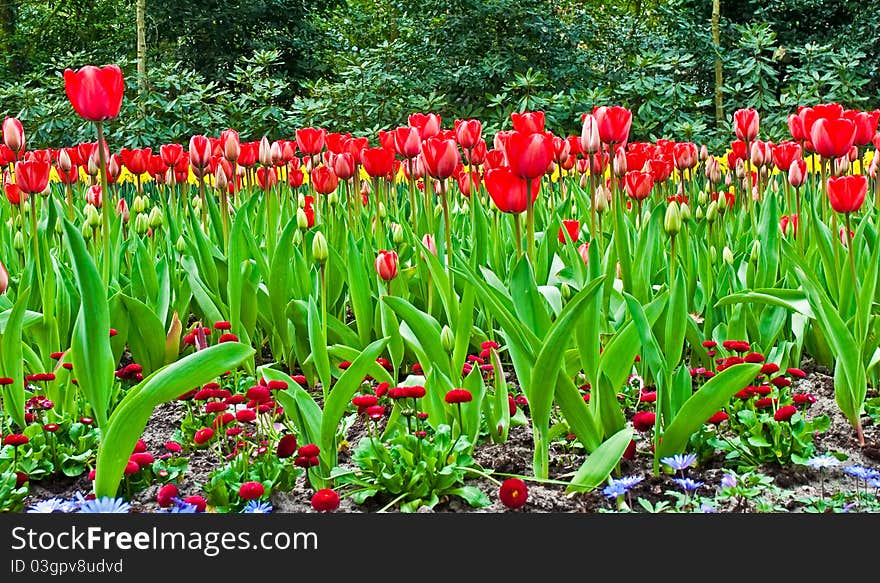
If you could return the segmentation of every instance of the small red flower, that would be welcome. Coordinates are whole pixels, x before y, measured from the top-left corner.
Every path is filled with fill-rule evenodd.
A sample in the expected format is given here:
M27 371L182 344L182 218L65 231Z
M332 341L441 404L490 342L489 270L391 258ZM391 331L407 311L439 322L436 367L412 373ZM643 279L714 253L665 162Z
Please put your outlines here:
M786 405L779 408L774 415L774 419L777 421L789 421L793 415L797 412L797 408L792 405Z
M263 403L271 399L271 394L268 388L257 385L257 386L250 387L246 393L246 398L255 401L259 403Z
M806 372L798 368L788 368L786 372L791 376L799 378L806 378Z
M421 386L411 386L409 387L405 387L405 393L406 397L418 399L424 397L426 393L425 387Z
M3 444L12 446L17 447L29 443L29 439L26 435L20 434L8 434L3 440Z
M214 329L217 330L221 330L225 331L231 329L231 323L227 321L219 321L214 323Z
M768 375L776 373L780 370L778 365L774 363L767 363L762 366L760 373L764 375Z
M244 500L252 500L260 498L264 495L265 489L262 483L254 481L250 481L242 484L239 489L239 496Z
M147 452L138 452L140 453L135 453L130 456L130 460L135 462L141 467L150 466L155 460L153 455Z
M755 352L751 352L744 357L744 361L748 363L760 363L765 361L765 355Z
M390 387L390 383L386 382L382 382L377 385L375 392L377 397L380 398L385 395L388 391Z
M244 423L249 422L253 422L256 418L256 414L253 410L249 409L243 409L236 412L235 416L238 421Z
M316 457L319 455L320 451L319 447L314 444L306 444L298 448L298 455L304 457Z
M129 460L126 465L124 471L124 475L128 476L136 473L140 471L140 467L136 461Z
M656 402L657 396L656 391L645 391L643 390L640 396L640 401L650 403Z
M806 393L808 394L797 394L793 396L793 402L797 405L810 405L816 402L816 398L814 395Z
M157 495L157 502L159 506L164 508L173 505L173 498L179 497L179 490L175 484L166 484L159 488Z
M164 444L165 449L172 453L180 453L182 450L182 446L178 443L173 441L169 441Z
M656 419L656 413L649 411L639 411L634 416L632 420L634 428L639 431L648 431L654 426Z
M314 510L321 512L331 512L335 510L339 507L340 501L339 495L334 490L327 488L316 491L311 500L311 504Z
M528 496L527 486L523 480L516 478L509 478L501 484L499 491L499 498L504 505L509 508L514 509L522 507L527 502Z
M366 413L372 420L376 421L380 419L384 416L385 411L385 407L381 405L373 405L366 408Z
M203 445L210 441L214 436L215 431L211 428L202 428L195 432L194 437L194 442L198 445Z
M469 390L461 388L449 390L445 397L445 401L450 404L458 404L472 401L473 397Z
M207 504L206 500L202 496L194 495L184 498L183 501L196 507L198 512L203 512L206 510Z
M228 408L227 404L223 402L215 402L210 402L205 405L205 413L209 414L216 413L224 411Z
M768 397L762 397L764 398L757 399L754 404L756 409L763 409L772 407L776 400L772 398Z
M778 388L788 387L792 384L791 380L784 377L776 377L769 382Z
M378 403L378 397L375 395L357 395L352 400L352 404L356 406L360 409L365 409Z
M270 391L284 390L288 389L288 383L278 380L270 380L267 385Z
M726 412L722 411L718 411L707 420L707 423L716 425L721 423L729 418L729 416Z
M237 342L239 339L235 334L229 333L222 334L218 340L218 343L233 342Z
M293 455L297 448L297 440L295 434L287 434L279 440L276 450L277 457L282 459L287 458Z

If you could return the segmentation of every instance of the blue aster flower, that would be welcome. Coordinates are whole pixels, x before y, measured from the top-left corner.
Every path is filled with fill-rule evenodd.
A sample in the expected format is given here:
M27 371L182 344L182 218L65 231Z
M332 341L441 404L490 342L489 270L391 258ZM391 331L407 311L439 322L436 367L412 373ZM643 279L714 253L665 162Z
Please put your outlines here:
M72 505L70 501L57 497L39 501L38 501L27 509L26 513L69 513L72 509Z
M859 479L868 480L880 477L880 473L876 470L862 466L856 465L848 466L843 469L844 472Z
M700 509L701 513L717 513L717 509L705 503L702 503Z
M129 513L131 505L122 498L102 497L89 500L84 500L80 505L78 512L81 513Z
M640 476L632 475L634 476L625 476L615 480L615 481L620 483L624 485L627 490L631 489L633 487L643 481L644 477Z
M737 486L737 478L734 474L728 473L722 477L721 482L721 486L724 488L733 488Z
M610 483L602 490L603 495L610 499L617 498L625 494L629 490L626 486L620 482L612 479Z
M267 502L262 501L258 500L250 500L246 505L242 511L242 513L270 513L273 511L273 507Z
M688 454L678 454L671 456L661 458L662 463L669 466L675 471L681 471L690 467L696 462L696 455L692 453Z
M868 480L868 486L875 489L880 489L880 478L876 478Z
M686 492L690 492L695 491L699 488L704 485L704 482L697 481L690 478L674 478L673 482L674 481Z

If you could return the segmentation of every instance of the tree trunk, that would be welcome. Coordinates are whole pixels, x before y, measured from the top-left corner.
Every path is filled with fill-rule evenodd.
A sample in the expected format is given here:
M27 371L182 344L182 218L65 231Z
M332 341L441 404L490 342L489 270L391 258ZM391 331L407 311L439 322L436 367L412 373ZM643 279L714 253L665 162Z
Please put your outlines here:
M142 117L145 113L144 101L147 87L146 68L146 50L145 27L146 0L136 0L136 16L137 38L137 65L138 87L138 96L140 103L140 111Z
M721 57L720 34L720 0L713 0L712 15L712 36L715 54L715 90L714 92L716 121L718 125L724 124L723 97L723 79L722 77L723 69Z
M10 67L13 72L17 69L18 54L14 46L14 40L16 28L16 24L17 2L10 1L6 2L0 2L0 53L12 55Z

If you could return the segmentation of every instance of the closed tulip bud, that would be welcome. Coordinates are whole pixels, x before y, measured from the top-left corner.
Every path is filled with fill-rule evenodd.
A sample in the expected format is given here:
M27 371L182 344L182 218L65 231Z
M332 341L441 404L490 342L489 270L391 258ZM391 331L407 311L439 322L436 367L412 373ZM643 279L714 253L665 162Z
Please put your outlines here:
M702 205L706 205L708 201L708 194L706 191L702 190L698 193L698 204L702 206Z
M95 158L95 156L90 156L87 163L86 167L86 171L89 176L94 177L98 175L99 169L98 161Z
M698 206L696 210L694 215L696 220L700 221L704 218L704 214L702 209L703 208Z
M299 246L302 242L303 238L302 235L302 231L298 230L296 230L293 234L292 241L294 245L295 246Z
M148 215L144 214L138 214L135 219L135 231L139 234L145 234L149 227L149 222Z
M709 247L709 255L710 261L713 265L717 260L717 251L714 245L713 245Z
M101 208L103 200L102 194L102 190L101 185L97 184L89 187L86 192L86 199L88 203L96 208Z
M724 262L731 266L733 265L734 261L734 256L732 250L727 246L725 246L722 251L722 255Z
M449 353L453 351L455 347L455 336L452 330L448 325L444 325L442 329L440 337L443 348Z
M21 251L25 248L25 243L24 236L20 230L15 233L13 241L13 246L16 251Z
M85 241L87 241L91 239L93 233L93 229L88 223L84 223L81 229L81 233Z
M390 228L391 233L393 242L398 245L403 242L404 238L404 234L403 229L401 225L397 223L391 223Z
M386 208L383 202L380 201L380 202L378 206L378 211L379 217L383 219L387 217L387 213Z
M719 213L723 214L728 208L728 200L724 193L721 193L718 199L718 209Z
M302 207L297 210L297 224L298 228L304 230L308 229L309 221L306 213Z
M570 286L565 283L562 283L560 288L560 292L563 299L568 300L571 296L571 290Z
M151 210L149 214L149 226L155 229L162 226L164 223L164 218L163 214L159 208L154 206Z
M596 211L601 214L608 210L608 204L609 206L608 197L609 193L607 188L603 185L600 185L596 190L595 197L595 201Z
M754 166L759 167L763 166L765 162L765 156L764 158L765 151L761 142L756 141L751 144L750 158L751 162Z
M642 220L644 224L648 224L649 223L652 216L652 214L650 210L645 210L643 214L643 218Z
M147 203L145 198L139 195L133 199L132 210L137 214L144 212L146 208Z
M395 278L398 273L398 257L397 252L381 250L377 255L375 266L377 273L384 281L389 281Z
M437 257L437 250L436 243L433 236L427 232L423 237L422 240L423 245L427 248L428 252Z
M261 165L268 167L273 165L272 160L271 145L266 136L263 136L260 142L259 147L258 159Z
M63 233L63 229L62 224L60 221L55 221L55 228L54 226L55 233L60 235ZM127 217L125 220L126 220L127 223Z
M58 158L58 165L61 170L65 172L69 172L72 168L72 162L68 153L65 149L61 149Z
M9 282L9 274L1 260L0 263L0 295L5 294L8 288Z
M337 191L334 190L334 191L330 193L327 197L328 202L331 206L335 206L338 204L339 200L338 196Z
M179 253L183 253L186 249L186 243L184 238L181 234L177 239L175 247L178 252Z
M627 162L625 153L623 148L618 148L615 153L613 161L613 168L614 174L618 177L624 176L627 172Z
M729 172L725 174L725 178L724 183L725 181L725 186L730 187L733 183L733 179L730 173Z
M202 204L201 199L200 197L192 197L191 200L191 204L194 210L199 211L201 211Z
M849 158L845 157L841 157L834 160L833 171L833 176L838 177L848 174L850 169L851 164Z
M752 246L750 256L750 262L757 262L759 257L760 251L761 246L759 241L755 240Z
M326 239L321 231L317 231L312 242L312 254L315 261L318 265L322 266L327 262L329 255L328 245Z
M705 161L708 159L709 155L707 146L704 143L700 148L699 153L699 157L700 161Z
M84 213L87 224L92 227L96 226L101 224L101 220L100 215L96 207L92 203L88 203L84 209Z
M599 151L601 143L598 127L594 114L585 114L584 119L582 132L580 140L581 146L584 153L592 155Z
M228 180L222 167L219 163L214 174L214 186L219 190L223 191L227 190L228 186Z
M742 160L737 160L735 167L735 172L736 178L740 181L744 179L746 175L745 172L745 168L744 164Z
M127 223L130 218L130 211L127 203L124 198L120 198L117 204L117 215L120 215L123 221L123 222Z
M714 222L718 217L718 204L716 201L712 201L709 205L707 209L706 216L706 220L710 223Z
M680 210L681 218L684 222L692 219L692 214L689 205L686 203L681 203Z

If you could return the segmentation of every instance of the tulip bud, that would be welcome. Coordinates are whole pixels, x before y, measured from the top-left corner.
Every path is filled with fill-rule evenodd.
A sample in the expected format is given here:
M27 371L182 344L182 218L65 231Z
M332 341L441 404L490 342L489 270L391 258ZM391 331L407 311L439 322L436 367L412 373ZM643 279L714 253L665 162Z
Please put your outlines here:
M144 214L137 214L135 220L135 229L136 233L140 234L144 234L148 230L149 224L148 215Z
M627 161L625 153L623 147L616 150L613 161L613 169L614 173L617 177L621 177L625 175L627 171Z
M175 247L178 252L182 254L186 249L186 243L184 238L181 234L177 239Z
M717 260L717 251L714 245L709 247L709 253L710 261L713 265Z
M93 229L88 223L84 223L81 229L81 233L83 237L83 239L87 241L91 239L93 233Z
M338 204L339 200L338 196L337 191L334 191L327 195L328 204L329 203L331 207L335 207Z
M652 216L652 214L650 210L645 210L643 213L643 217L642 219L644 223L645 224L649 224Z
M688 204L683 202L680 206L681 219L684 221L688 221L692 219L692 214L690 208Z
M571 296L571 289L569 285L565 283L562 283L560 288L560 292L562 297L564 300L568 300Z
M721 215L728 210L728 201L727 197L724 193L720 193L718 199L718 210Z
M750 262L757 262L759 257L760 251L761 246L759 240L754 240L751 251L750 258Z
M63 234L63 229L61 221L55 221L55 225L54 229L56 234L60 235Z
M379 217L383 219L387 217L387 212L384 203L380 201L378 207L378 211Z
M702 206L702 205L706 205L709 199L708 197L708 193L706 191L702 190L698 192L698 204Z
M150 210L149 216L149 226L154 229L156 229L164 224L164 216L159 207L155 206Z
M726 187L730 187L733 183L733 179L730 173L729 172L725 174L725 185Z
M805 183L805 174L798 160L793 160L788 170L788 180L792 187L799 188Z
M326 239L321 231L317 231L312 242L312 254L315 261L318 265L322 266L327 262L329 255L328 245Z
M86 223L91 227L97 226L101 224L101 220L100 215L95 205L89 203L84 207L84 212Z
M740 181L744 179L746 175L745 172L745 168L744 164L742 160L737 160L735 167L735 172L736 178Z
M283 156L283 151L281 143L276 141L271 144L270 149L270 158L273 165L284 165Z
M584 153L592 155L599 151L601 144L599 131L597 122L593 114L585 114L582 132L580 140L581 146Z
M267 167L272 166L271 145L266 136L263 136L260 141L258 151L258 160L260 164Z
M834 161L833 168L832 172L835 177L839 177L848 174L851 164L849 158L845 157L836 158Z
M444 349L445 350L450 353L454 350L455 346L455 336L452 330L448 325L444 325L441 332L441 343Z
M403 229L401 225L397 223L391 223L390 228L393 243L397 245L403 242L404 238L404 234Z
M20 231L16 231L13 241L13 246L16 251L22 251L25 247L25 242L24 237L22 231L18 230Z
M603 184L597 187L595 194L595 201L596 211L601 214L608 210L608 202L609 194L608 190Z
M423 245L427 248L428 252L437 257L437 249L436 244L434 238L431 234L427 233L423 236L422 241Z
M98 163L94 156L90 156L87 163L86 167L86 171L89 176L94 177L98 175L99 169Z
M146 208L146 199L138 194L133 200L132 206L132 210L137 214L144 212Z
M58 165L61 170L65 172L69 172L72 168L72 162L69 155L65 149L61 149L58 158Z
M707 209L706 216L706 220L710 223L714 222L718 217L718 205L717 201L712 201L709 205Z
M86 199L88 203L96 208L101 208L103 200L102 193L102 188L100 184L90 186L87 190L86 195Z
M202 203L201 198L197 196L193 197L191 197L191 205L195 211L199 212L201 211Z
M671 201L667 206L664 218L664 228L667 234L673 237L681 231L682 219L678 205L675 201Z
M125 199L120 197L119 201L117 204L117 215L120 215L123 221L123 222L127 223L130 218L130 213L128 205Z
M296 230L293 234L292 241L294 245L295 246L299 246L302 242L303 238L301 230Z
M304 209L300 208L297 211L297 224L298 228L304 230L308 229L309 221Z
M733 265L734 261L734 256L732 250L727 246L725 246L722 251L722 255L724 262L731 266Z
M702 209L703 208L698 206L695 212L695 220L700 221L704 218L704 214Z
M221 191L227 190L228 186L228 180L222 167L219 163L214 174L214 184L215 188Z
M9 274L1 260L0 263L0 295L5 294L8 288L9 282Z
M707 146L704 143L700 148L699 153L699 157L700 161L705 161L708 159L709 155Z

